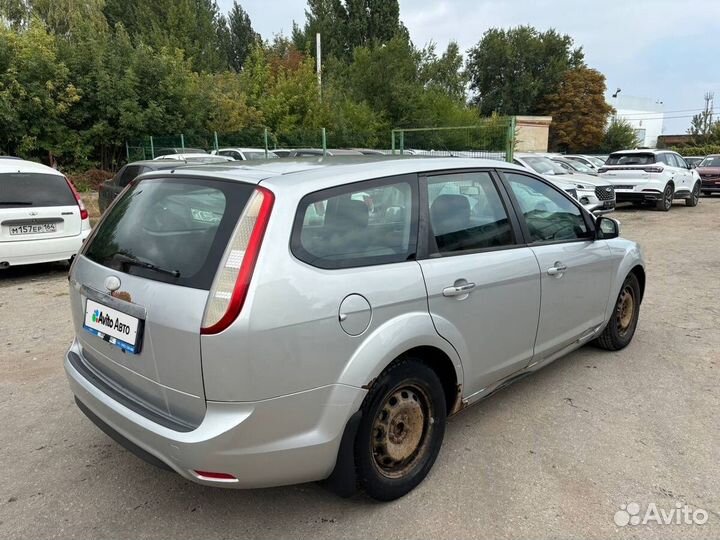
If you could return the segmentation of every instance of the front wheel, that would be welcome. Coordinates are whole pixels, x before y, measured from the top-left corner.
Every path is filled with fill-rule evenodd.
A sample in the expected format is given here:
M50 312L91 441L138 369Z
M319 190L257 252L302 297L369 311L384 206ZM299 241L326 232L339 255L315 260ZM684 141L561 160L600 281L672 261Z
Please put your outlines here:
M690 207L694 207L698 204L700 196L700 183L698 182L694 186L690 196L688 199L685 199L686 206Z
M606 350L617 351L627 346L631 341L635 332L638 320L641 295L639 282L635 274L631 273L626 277L616 301L615 307L608 323L602 334L596 340L597 345Z
M446 402L442 385L436 373L420 360L404 359L386 369L376 381L364 401L362 418L355 443L355 458L359 482L369 496L377 500L388 501L401 497L417 486L425 477L432 467L439 452L444 435L446 422Z
M658 210L667 212L671 209L674 196L674 186L672 183L668 183L663 191L662 198L656 201L656 209Z

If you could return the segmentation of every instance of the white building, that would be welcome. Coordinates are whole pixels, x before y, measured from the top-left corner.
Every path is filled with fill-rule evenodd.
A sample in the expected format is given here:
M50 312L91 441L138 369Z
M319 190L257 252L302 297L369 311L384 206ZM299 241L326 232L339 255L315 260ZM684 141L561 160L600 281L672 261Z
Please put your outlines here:
M662 103L654 99L629 96L619 94L617 98L609 98L608 103L616 109L615 117L624 119L634 127L639 141L639 146L653 148L657 146L657 137L663 133L664 119L664 107Z

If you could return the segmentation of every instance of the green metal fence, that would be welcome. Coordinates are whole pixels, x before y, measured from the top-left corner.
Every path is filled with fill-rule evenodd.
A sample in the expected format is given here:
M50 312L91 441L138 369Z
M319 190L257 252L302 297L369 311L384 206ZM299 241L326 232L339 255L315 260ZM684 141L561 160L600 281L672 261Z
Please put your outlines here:
M187 153L197 150L210 151L230 147L246 147L270 150L285 148L317 148L326 150L328 141L327 132L324 128L301 129L279 133L274 133L269 129L261 127L252 127L237 133L225 134L220 134L216 132L201 134L184 134L163 136L151 135L126 142L126 156L128 161L135 161L149 159L153 159L158 156L170 153Z
M391 133L391 147L387 148L387 140L381 133L346 130L327 130L323 128L296 129L277 133L263 127L251 127L237 133L221 134L216 132L183 134L163 136L153 135L126 142L126 156L128 161L150 159L169 153L187 153L197 149L208 151L229 147L248 147L269 150L288 148L316 148L325 151L329 148L362 148L375 149L394 154L407 154L490 158L511 161L515 142L515 117L492 116L472 126L393 129Z
M516 136L515 117L501 117L497 116L486 119L475 125L454 127L416 128L403 128L393 129L391 135L391 149L393 154L404 154L488 158L512 162Z

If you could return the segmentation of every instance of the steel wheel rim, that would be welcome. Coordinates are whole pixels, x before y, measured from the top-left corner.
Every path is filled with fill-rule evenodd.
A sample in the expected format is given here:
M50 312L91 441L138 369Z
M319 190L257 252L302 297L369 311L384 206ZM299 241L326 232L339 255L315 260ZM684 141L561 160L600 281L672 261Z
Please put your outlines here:
M389 394L375 416L370 444L374 465L380 474L388 478L401 478L410 472L428 452L431 431L433 427L433 409L427 392L417 384L409 384L403 383Z
M617 314L617 327L621 336L624 336L630 328L634 319L635 305L635 301L634 292L631 287L626 286L622 291L618 300L616 312Z

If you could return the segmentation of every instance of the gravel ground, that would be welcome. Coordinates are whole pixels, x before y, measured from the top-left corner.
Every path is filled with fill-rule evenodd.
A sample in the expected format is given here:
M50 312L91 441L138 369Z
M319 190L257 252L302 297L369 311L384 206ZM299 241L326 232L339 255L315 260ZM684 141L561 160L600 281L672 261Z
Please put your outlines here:
M623 222L623 235L642 243L647 261L648 284L636 338L626 350L612 354L587 346L451 419L442 452L429 478L411 494L393 503L377 504L360 495L343 501L314 484L254 491L232 491L196 486L173 474L153 468L122 449L91 424L75 406L62 370L62 357L72 337L65 265L48 265L8 270L0 275L0 440L0 458L4 471L0 489L0 538L363 538L536 538L605 537L634 538L720 538L720 433L717 413L720 408L719 253L720 199L704 199L694 210L677 202L669 214L620 208L614 215ZM678 502L708 511L705 525L615 525L614 516L622 504L639 503L642 515L650 502L669 513Z

